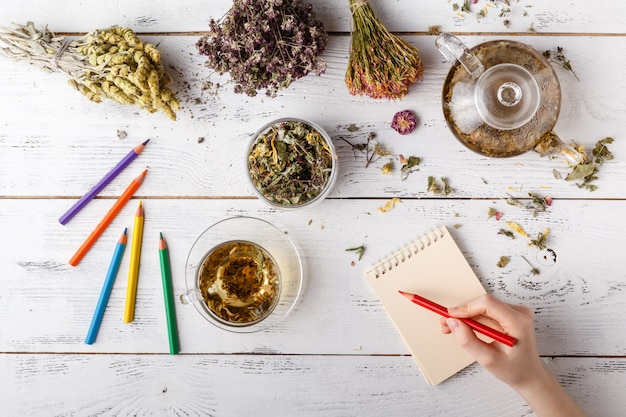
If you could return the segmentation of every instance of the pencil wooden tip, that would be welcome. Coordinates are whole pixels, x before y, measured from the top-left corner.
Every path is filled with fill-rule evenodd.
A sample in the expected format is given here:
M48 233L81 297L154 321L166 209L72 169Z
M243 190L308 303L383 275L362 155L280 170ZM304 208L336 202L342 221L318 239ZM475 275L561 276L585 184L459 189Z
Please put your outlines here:
M413 298L413 294L412 294L399 290L398 292L405 297L410 300Z
M167 244L162 234L162 232L160 232L159 237L160 235L159 242L159 250L164 250L168 248L167 245Z
M138 206L136 212L136 217L143 217L144 215L144 211L142 203L142 200L139 200Z

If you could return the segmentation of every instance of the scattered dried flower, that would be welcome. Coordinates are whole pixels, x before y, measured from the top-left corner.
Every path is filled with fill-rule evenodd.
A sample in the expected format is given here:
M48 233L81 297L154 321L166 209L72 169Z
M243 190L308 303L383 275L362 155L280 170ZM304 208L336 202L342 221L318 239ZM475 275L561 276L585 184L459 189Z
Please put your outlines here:
M392 128L402 135L406 135L411 133L415 129L417 124L417 120L415 115L412 111L408 110L404 110L396 113L393 117L391 125Z
M613 138L607 137L597 142L591 153L593 158L575 166L571 172L566 176L565 181L571 181L582 180L582 183L575 184L580 188L584 188L590 191L596 191L597 186L591 183L597 179L598 179L597 173L599 172L599 167L604 164L605 161L613 159L613 156L606 145L614 142Z
M512 239L515 239L515 235L511 231L503 229L500 229L498 233L506 236Z
M441 29L440 25L433 25L428 27L428 33L429 35L438 36L440 33L441 35Z
M407 179L410 174L414 172L420 170L417 168L421 162L420 158L415 156L411 156L407 159L402 155L400 153L399 158L401 165L402 163L401 172L401 180L403 181Z
M569 60L565 57L564 53L564 49L559 46L553 50L546 50L543 52L543 56L550 61L564 68L565 70L570 71L577 81L580 81L578 77L574 71Z
M496 217L495 218L496 220L500 220L503 215L503 213L498 211L492 207L491 206L488 210L488 218Z
M498 267L503 268L510 262L510 257L506 256L501 256L497 264Z
M432 192L437 195L448 195L455 191L454 189L449 186L447 178L441 176L441 185L434 176L429 176L428 178L427 191Z
M522 226L515 222L511 221L508 221L504 224L512 230L525 237L529 238L529 236L522 227Z
M383 206L378 208L378 209L381 213L385 213L388 212L394 208L396 204L401 203L401 199L397 197L393 197L393 198L387 201Z
M394 164L393 159L390 159L390 161L384 165L383 166L381 169L381 172L386 175L391 174L392 170L393 172Z
M350 8L354 25L354 29L351 35L351 47L348 66L345 76L345 82L351 95L365 95L375 99L385 98L392 99L398 99L407 96L409 85L422 78L423 66L417 49L400 38L388 31L382 23L378 20L367 0L349 0Z
M544 232L542 233L543 232L538 233L538 235L536 239L531 239L529 245L530 246L536 246L539 250L546 249L547 247L547 237L549 232L549 228L546 228Z
M211 75L216 73L221 75L228 72L235 85L234 92L255 96L259 90L265 89L267 96L274 97L279 89L287 88L292 82L314 71L319 75L325 72L326 62L319 57L327 44L328 36L322 22L316 18L311 5L300 0L234 0L232 7L219 22L211 19L209 32L196 43L199 54L207 56L206 66L213 70L204 84L204 89L214 94L218 92L220 85L210 80Z
M361 246L345 249L345 251L354 252L356 252L358 255L358 260L360 261L364 253L365 249L364 244L360 245Z
M522 257L531 267L530 273L534 275L538 275L540 273L539 269L533 266L526 258L527 257L522 256Z

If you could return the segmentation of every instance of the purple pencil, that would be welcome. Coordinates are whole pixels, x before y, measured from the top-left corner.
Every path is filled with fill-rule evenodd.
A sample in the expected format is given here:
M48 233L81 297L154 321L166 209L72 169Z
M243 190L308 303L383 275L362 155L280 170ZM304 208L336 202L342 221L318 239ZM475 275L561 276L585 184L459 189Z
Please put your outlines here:
M130 164L142 151L150 139L137 146L132 150L109 172L89 191L80 199L64 214L59 218L59 222L64 226L72 218L90 201L110 182Z

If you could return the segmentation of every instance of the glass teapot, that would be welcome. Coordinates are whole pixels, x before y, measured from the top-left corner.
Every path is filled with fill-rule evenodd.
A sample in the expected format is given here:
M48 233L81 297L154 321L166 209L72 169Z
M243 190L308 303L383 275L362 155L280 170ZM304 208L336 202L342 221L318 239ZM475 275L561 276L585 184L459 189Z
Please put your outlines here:
M492 157L508 157L518 155L533 149L543 154L555 154L560 152L570 163L575 165L583 161L584 157L573 148L563 143L553 131L560 111L561 91L558 78L553 68L545 58L532 48L520 42L501 40L486 42L469 49L456 37L448 33L441 33L436 40L436 46L448 61L453 63L444 83L442 97L443 112L449 128L460 141L473 151Z

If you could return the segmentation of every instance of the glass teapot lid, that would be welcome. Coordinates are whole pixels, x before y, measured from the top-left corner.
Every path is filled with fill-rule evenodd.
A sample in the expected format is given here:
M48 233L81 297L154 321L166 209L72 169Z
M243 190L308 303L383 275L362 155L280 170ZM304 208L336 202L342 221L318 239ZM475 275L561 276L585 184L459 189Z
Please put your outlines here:
M555 72L545 58L532 48L519 42L502 40L484 43L468 50L455 36L445 33L437 38L437 47L453 64L444 83L442 99L443 111L448 125L456 137L472 150L489 156L502 157L517 155L532 149L555 125L560 109L561 94L559 82Z

